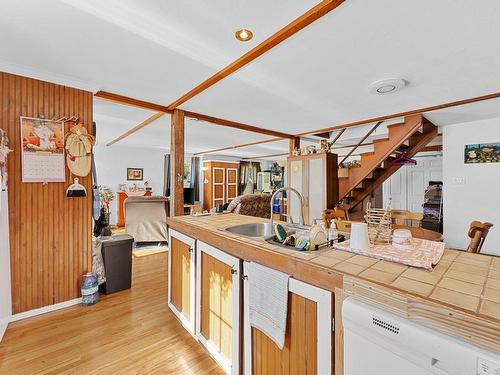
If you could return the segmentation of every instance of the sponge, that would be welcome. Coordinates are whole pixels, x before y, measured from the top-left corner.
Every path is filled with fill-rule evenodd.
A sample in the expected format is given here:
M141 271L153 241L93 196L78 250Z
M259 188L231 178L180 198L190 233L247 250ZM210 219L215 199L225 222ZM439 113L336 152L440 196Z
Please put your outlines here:
M286 239L287 235L287 233L283 225L277 223L274 229L274 231L278 241L281 242L282 242Z

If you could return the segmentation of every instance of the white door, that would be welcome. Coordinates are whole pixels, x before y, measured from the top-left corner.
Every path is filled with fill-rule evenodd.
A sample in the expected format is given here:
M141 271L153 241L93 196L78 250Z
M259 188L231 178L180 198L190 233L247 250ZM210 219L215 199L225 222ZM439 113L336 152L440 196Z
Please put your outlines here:
M402 167L397 171L388 179L383 183L383 202L384 208L389 206L389 203L391 209L407 210L406 197L406 171L404 167Z
M200 342L228 374L239 374L240 364L240 281L241 260L234 257L205 243L198 241L197 246L196 293L196 335Z
M442 159L439 155L435 157L424 157L416 158L417 162L417 166L405 167L407 170L407 206L409 211L416 212L423 212L423 208L425 191L429 184L429 181L442 181Z
M383 184L383 203L385 208L389 203L389 198L391 201L391 208L394 209L408 210L412 212L422 212L424 200L425 190L428 186L430 181L442 181L442 156L435 156L433 157L416 157L417 165L413 166L403 166L387 180Z

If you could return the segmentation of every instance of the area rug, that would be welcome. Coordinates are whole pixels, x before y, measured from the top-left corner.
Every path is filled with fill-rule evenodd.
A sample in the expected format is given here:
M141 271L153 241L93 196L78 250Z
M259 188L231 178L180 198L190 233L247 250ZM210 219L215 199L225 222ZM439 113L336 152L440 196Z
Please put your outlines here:
M168 246L163 244L159 246L156 244L152 244L154 245L148 245L138 246L133 248L133 256L136 257L142 257L160 253L167 252L168 250Z

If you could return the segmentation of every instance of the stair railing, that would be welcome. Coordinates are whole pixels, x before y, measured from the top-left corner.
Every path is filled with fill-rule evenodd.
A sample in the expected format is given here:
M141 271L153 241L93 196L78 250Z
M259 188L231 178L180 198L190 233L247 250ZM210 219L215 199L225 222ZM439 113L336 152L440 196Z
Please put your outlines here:
M363 144L363 143L379 126L384 121L379 121L373 126L357 144L350 150L348 154L346 154L344 158L340 161L339 166L346 161L347 157L348 159L358 147Z

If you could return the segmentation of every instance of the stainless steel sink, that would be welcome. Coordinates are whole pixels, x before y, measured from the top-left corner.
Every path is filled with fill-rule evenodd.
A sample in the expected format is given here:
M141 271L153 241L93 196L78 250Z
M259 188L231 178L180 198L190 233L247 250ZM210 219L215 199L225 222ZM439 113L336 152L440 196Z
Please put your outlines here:
M230 227L226 228L225 230L235 234L239 234L243 236L252 237L266 237L273 236L274 232L271 223L252 223L250 224L243 224Z

